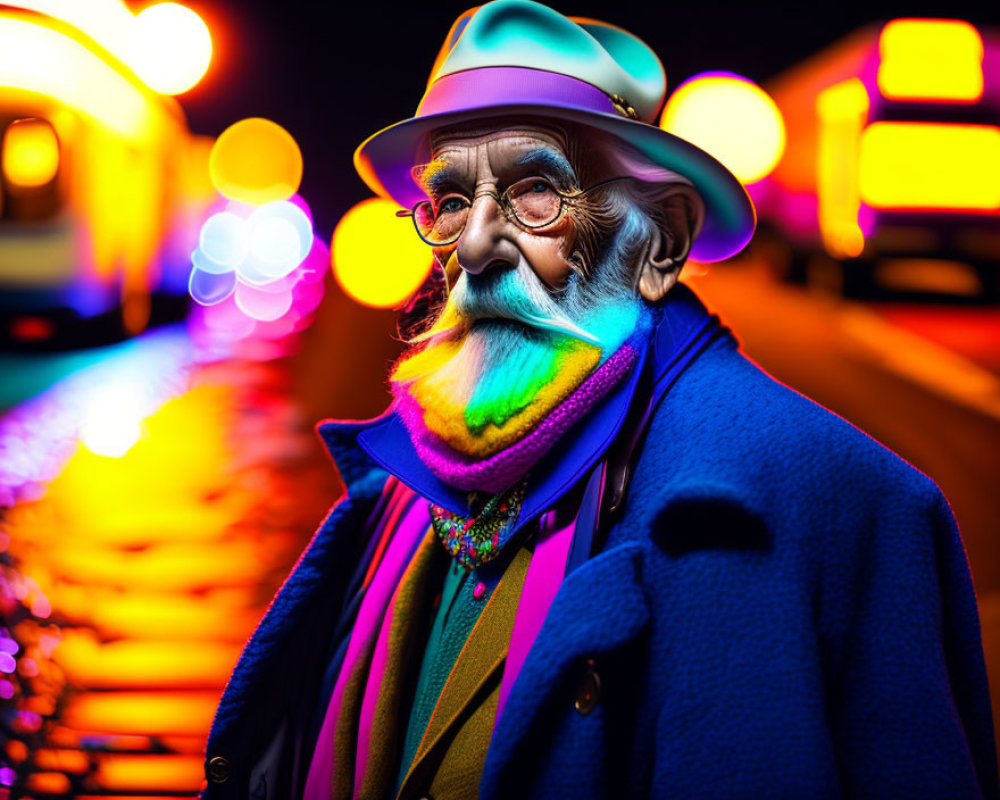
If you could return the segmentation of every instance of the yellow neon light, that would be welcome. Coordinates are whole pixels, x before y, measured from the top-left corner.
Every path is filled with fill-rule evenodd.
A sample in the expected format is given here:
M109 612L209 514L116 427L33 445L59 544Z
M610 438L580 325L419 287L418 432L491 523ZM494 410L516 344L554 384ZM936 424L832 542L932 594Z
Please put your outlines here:
M754 83L740 76L725 74L710 74L688 81L678 88L668 100L660 120L660 127L699 146L718 159L744 183L752 183L761 179L772 171L784 153L786 136L782 114L770 96Z
M863 201L876 208L1000 211L1000 129L994 126L897 122L881 122L870 125L865 131L860 142L860 190Z
M347 212L334 230L331 253L334 276L347 294L362 304L378 308L388 308L398 306L412 295L428 277L433 261L431 249L419 239L410 219L394 216L400 206L389 200L373 198L361 202Z
M816 111L818 119L817 160L817 183L818 221L824 246L833 258L857 257L863 252L864 237L858 222L860 199L858 176L859 139L869 111L869 99L866 89L858 79L850 79L824 90L817 96Z
M95 633L81 631L68 631L54 652L53 658L75 686L89 688L146 688L153 686L160 688L199 688L224 684L240 653L240 644L230 643L140 640L99 643Z
M151 88L163 94L178 94L188 90L198 82L207 70L212 52L210 32L201 17L194 11L176 3L168 2L147 7L135 16L121 0L14 0L18 8L37 12L49 18L48 22L58 21L66 24L105 50L115 59L132 70Z
M43 186L51 181L57 173L59 164L59 144L52 126L47 121L36 119L22 119L10 124L3 136L2 167L3 174L8 182L24 188Z
M909 101L977 102L982 96L984 85L982 65L984 46L979 32L969 23L957 20L915 19L897 19L883 27L879 42L881 60L877 77L878 88L887 99Z
M16 0L11 4L20 9L26 9L67 23L124 61L128 46L130 29L135 17L122 0L87 0L83 3L79 0Z
M142 91L81 43L53 29L20 19L0 17L0 87L34 92L54 99L75 110L93 117L119 133L128 136L141 136L146 134L152 120L151 97L144 96Z
M210 727L219 698L219 690L205 691L122 691L82 694L66 705L63 720L67 727L77 730L111 733L151 735L182 735L203 736Z

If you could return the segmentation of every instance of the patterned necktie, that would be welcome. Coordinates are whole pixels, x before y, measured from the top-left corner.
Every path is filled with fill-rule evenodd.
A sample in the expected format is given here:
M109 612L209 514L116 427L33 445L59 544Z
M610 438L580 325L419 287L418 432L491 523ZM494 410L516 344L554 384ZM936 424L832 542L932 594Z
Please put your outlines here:
M524 498L526 479L522 480L509 489L491 496L482 504L483 497L478 493L470 493L470 508L482 508L478 512L465 516L453 513L447 509L432 504L429 508L433 529L451 556L467 569L472 570L494 558L499 552L500 542L504 535L515 523Z

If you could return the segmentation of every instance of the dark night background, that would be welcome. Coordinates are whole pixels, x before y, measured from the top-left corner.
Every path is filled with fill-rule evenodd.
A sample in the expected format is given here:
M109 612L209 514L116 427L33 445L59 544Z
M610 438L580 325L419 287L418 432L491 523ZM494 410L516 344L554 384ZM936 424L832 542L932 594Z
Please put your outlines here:
M300 0L210 0L188 3L208 21L214 41L213 63L201 84L181 99L194 132L215 135L240 118L263 115L288 128L303 150L305 168L302 194L313 207L317 231L327 237L340 216L353 204L370 195L353 170L351 156L356 146L375 130L413 115L437 52L453 20L471 5L468 0L388 4L363 0L351 2L304 2ZM620 26L646 39L665 64L669 90L691 75L708 70L730 70L761 83L866 24L901 16L955 17L986 25L1000 25L1000 2L873 3L862 5L806 0L770 4L703 2L600 2L578 0L549 3L563 14L597 18Z

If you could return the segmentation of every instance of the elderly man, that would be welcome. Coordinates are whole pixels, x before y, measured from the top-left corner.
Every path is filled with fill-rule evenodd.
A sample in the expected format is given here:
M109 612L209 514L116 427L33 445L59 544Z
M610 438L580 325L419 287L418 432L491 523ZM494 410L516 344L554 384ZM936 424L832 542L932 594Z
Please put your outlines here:
M933 483L846 423L771 380L740 355L731 336L676 279L686 258L721 259L742 249L754 229L753 209L738 182L709 155L651 125L666 93L662 66L640 39L604 23L567 18L530 0L497 0L463 14L448 35L416 117L381 131L360 146L355 163L371 187L398 200L441 266L417 307L429 310L390 376L395 401L386 415L365 423L326 423L319 428L348 487L302 557L243 654L218 710L206 756L207 798L598 798L997 797L996 762L976 606L962 544L945 501Z

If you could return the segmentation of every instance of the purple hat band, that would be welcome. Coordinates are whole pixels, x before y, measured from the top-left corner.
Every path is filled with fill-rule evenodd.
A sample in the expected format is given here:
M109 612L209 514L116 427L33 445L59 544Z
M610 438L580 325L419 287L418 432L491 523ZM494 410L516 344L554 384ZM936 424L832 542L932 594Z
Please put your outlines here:
M456 72L437 79L427 91L418 108L416 116L421 117L479 108L506 105L552 105L613 115L628 116L617 107L608 94L591 84L573 77L558 73L523 67L484 67Z

